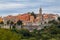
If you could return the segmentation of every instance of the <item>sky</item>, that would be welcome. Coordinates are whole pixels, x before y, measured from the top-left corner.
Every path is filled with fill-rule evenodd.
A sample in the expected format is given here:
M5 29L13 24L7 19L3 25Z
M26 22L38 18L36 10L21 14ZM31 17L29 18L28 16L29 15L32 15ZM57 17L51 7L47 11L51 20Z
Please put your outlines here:
M60 12L60 0L0 0L0 16L15 15L20 14L21 14L29 12L33 12L32 11L36 13L40 12L39 11L40 6L41 7L43 11L43 13L50 13L59 14Z

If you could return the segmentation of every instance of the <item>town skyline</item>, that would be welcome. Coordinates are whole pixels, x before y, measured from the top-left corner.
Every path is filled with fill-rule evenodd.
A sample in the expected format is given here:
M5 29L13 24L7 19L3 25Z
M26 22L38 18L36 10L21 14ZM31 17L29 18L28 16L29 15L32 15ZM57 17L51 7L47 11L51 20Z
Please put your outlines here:
M45 27L45 23L46 24L50 23L48 22L52 20L57 20L59 16L56 14L42 14L42 8L39 8L39 13L37 14L33 13L35 12L30 12L20 15L20 14L15 16L9 15L5 17L1 18L3 17L0 17L0 21L1 23L4 22L4 24L11 23L12 22L17 25L14 26L18 25L15 23L19 22L17 23L21 22L23 26L29 27L28 26L28 25L33 27L34 26L38 26L39 28L39 25L43 25L43 23ZM21 26L17 27L20 28L21 28ZM7 28L5 27L3 26L3 28ZM11 25L10 27L12 28ZM9 21L10 21L10 22L9 23Z
M34 14L39 14L40 7L39 9L36 13L33 11L29 12L21 13L9 14L2 16L0 16L1 17L13 16L23 15L26 14L34 12ZM44 13L42 8L41 7L42 11L42 15L45 15L43 14L47 15L52 14L52 15L56 15L60 16L60 14L55 13L51 13L47 12Z

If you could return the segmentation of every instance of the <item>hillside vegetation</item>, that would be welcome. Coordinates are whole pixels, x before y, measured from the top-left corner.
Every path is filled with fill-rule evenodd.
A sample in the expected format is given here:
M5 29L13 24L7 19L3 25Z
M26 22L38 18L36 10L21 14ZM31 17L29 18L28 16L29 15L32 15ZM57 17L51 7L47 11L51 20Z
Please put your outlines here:
M6 29L0 29L0 40L18 40L22 37L20 35L16 34L16 33Z
M44 29L40 30L38 30L34 29L33 32L30 32L26 29L14 30L1 29L0 30L0 40L59 40L60 38L60 25L52 25L48 27L44 27Z
M51 26L45 26L43 29L39 30L34 29L33 32L29 32L27 29L23 29L23 28L19 30L15 29L9 29L11 30L5 29L1 29L0 27L0 40L60 40L60 18L57 19L59 19L59 23L58 21L50 21L49 24L53 23L52 24Z

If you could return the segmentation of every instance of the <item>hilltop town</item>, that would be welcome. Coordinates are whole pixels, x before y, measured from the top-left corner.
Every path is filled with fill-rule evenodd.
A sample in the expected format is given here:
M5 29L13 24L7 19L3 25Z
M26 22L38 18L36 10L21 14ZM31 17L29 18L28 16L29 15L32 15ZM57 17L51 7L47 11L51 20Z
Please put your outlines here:
M20 22L22 22L23 27L26 28L30 30L35 29L39 29L44 28L42 27L46 25L47 27L48 22L52 20L57 20L57 19L59 15L57 14L50 14L42 13L42 8L40 8L39 11L39 13L35 14L34 12L30 12L22 14L19 14L15 16L9 15L5 17L1 18L3 17L0 17L0 23L3 21L5 25L2 27L0 28L5 28L9 29L10 27L8 26L12 26L15 25L17 29L20 29L21 27L21 25L17 26L19 25L16 25L17 21L18 23L20 19ZM11 23L11 21L13 25L10 25L9 23ZM9 25L7 25L8 23ZM9 21L10 22L8 22L8 21ZM13 23L14 23L15 24L13 24ZM13 27L11 27L11 28L12 28Z

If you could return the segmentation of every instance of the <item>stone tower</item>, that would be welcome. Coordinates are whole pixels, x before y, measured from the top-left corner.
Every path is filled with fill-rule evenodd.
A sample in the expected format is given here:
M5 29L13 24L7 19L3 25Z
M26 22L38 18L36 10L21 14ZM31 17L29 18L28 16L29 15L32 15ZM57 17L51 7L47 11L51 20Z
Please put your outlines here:
M42 15L42 8L39 9L39 14Z
M43 24L43 19L42 8L40 8L39 11L40 23Z

